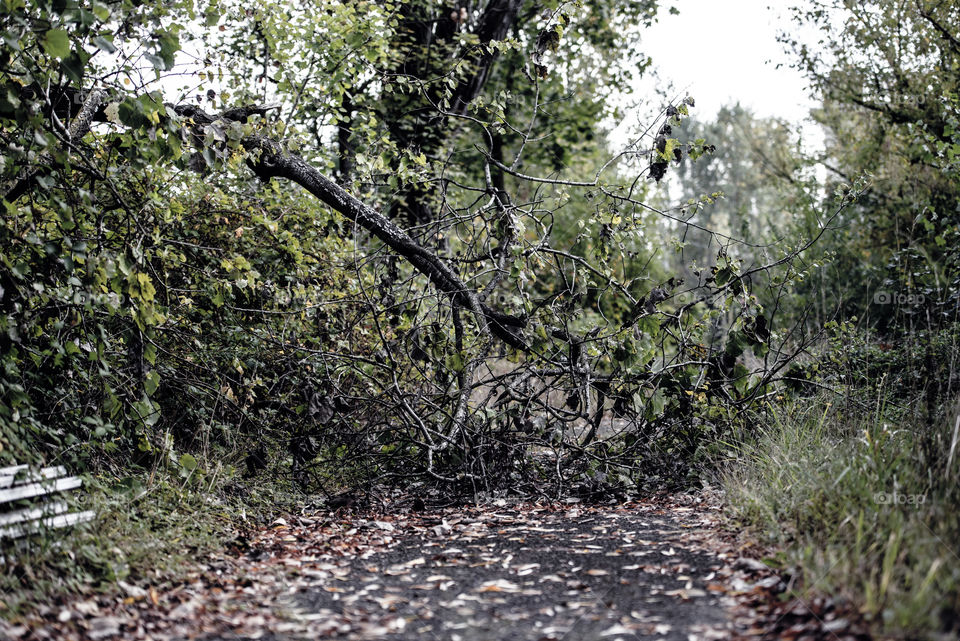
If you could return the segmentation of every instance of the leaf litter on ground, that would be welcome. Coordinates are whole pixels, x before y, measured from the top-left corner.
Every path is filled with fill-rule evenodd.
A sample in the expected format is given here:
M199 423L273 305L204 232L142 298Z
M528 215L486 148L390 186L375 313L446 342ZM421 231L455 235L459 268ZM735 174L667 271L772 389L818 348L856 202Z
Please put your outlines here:
M771 569L742 550L734 537L720 527L719 501L682 495L607 505L504 502L429 511L362 514L319 512L277 519L232 552L202 562L177 585L122 585L118 595L79 599L0 627L0 636L24 640L77 639L209 640L330 638L363 641L371 639L446 639L465 641L504 639L652 639L689 641L737 638L807 638L866 639L864 630L820 604L821 620L792 601L780 599L785 583Z

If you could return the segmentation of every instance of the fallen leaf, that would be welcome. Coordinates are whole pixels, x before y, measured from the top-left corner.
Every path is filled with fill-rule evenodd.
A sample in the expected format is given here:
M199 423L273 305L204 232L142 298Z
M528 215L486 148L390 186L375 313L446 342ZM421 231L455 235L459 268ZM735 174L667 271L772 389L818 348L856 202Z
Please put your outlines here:
M480 592L518 592L521 588L513 583L503 580L498 580L494 581L486 582L474 590Z

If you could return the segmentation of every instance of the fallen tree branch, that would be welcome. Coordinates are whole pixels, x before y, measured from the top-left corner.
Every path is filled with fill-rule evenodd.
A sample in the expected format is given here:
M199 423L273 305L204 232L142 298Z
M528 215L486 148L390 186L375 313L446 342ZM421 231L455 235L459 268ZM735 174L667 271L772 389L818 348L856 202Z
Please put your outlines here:
M472 311L483 331L485 326L490 333L511 346L529 351L520 331L527 323L523 319L496 311L480 301L476 295L440 257L420 245L393 221L362 202L297 155L284 150L278 142L262 136L250 136L241 142L251 155L247 163L260 179L284 178L301 186L327 205L372 234L405 259L416 269L429 278L437 289L448 295L455 304Z

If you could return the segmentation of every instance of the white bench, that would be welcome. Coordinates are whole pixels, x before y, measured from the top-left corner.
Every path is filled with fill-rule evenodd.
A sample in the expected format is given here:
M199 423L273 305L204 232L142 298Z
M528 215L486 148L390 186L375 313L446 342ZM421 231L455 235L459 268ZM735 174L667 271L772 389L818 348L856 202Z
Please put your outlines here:
M75 489L82 485L82 480L77 477L67 476L64 466L47 467L36 470L26 465L16 465L0 469L0 539L16 539L45 529L65 527L90 520L96 515L92 510L68 514L68 505L64 500L54 498L55 495ZM31 506L8 511L14 502L35 499Z

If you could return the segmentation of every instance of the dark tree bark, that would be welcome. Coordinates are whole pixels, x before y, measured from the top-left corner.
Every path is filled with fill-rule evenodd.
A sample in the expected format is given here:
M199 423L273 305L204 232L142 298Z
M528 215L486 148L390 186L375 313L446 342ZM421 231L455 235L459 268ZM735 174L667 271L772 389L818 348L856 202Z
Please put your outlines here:
M487 327L492 334L513 347L527 349L520 331L527 323L522 319L498 312L479 301L474 293L439 256L418 244L409 234L388 218L360 201L297 155L285 152L276 141L261 137L251 137L243 142L252 155L249 164L257 176L263 180L283 178L298 184L320 200L369 232L405 259L432 282L438 290L448 295L455 305L472 311L482 327Z

